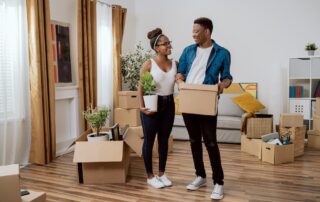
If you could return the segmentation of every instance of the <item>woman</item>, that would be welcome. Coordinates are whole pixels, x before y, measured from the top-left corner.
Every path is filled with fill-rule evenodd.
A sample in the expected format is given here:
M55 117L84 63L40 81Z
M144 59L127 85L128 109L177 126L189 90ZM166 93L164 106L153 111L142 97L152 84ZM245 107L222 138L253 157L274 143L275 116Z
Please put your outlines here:
M156 52L156 56L144 63L140 71L141 77L146 71L150 72L157 85L156 93L158 96L158 107L157 112L153 112L146 108L144 104L143 97L142 86L139 87L139 96L141 116L142 125L144 133L143 154L144 161L147 174L147 183L155 188L160 188L172 186L172 182L166 177L165 172L168 150L168 140L172 129L175 111L173 95L175 81L175 77L177 70L177 66L176 62L169 59L168 57L171 53L172 46L167 36L165 36L160 28L156 28L148 33L148 37L150 41L151 48ZM152 157L153 147L156 135L158 139L159 165L159 171L158 176L154 176L152 165Z

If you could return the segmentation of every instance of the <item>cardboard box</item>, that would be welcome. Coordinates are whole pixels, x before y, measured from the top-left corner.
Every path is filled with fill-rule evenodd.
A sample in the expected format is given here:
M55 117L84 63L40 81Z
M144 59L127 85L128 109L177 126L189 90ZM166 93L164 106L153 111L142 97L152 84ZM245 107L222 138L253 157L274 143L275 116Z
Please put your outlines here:
M79 183L90 184L118 183L122 183L126 182L126 177L128 172L130 156L130 152L129 148L124 141L109 141L87 142L87 135L93 131L91 129L86 131L76 140L75 147L73 162L77 163L78 175L79 179Z
M141 126L137 127L129 127L125 137L124 138L125 143L128 144L131 149L140 157L142 157L142 153L143 141L143 130ZM141 136L141 132L142 134L142 139Z
M300 156L304 154L304 143L306 131L306 126L302 126L304 127L294 127L288 128L280 127L280 136L282 136L288 133L292 134L291 135L290 137L292 142L294 146L294 157Z
M168 140L168 154L172 152L173 152L173 135L170 135L169 139ZM153 152L153 157L157 157L155 158L159 157L158 152L158 145L157 136L154 143Z
M316 110L315 114L320 116L320 97L317 97L316 100Z
M37 192L29 190L26 190L31 194L26 195L21 197L22 202L45 202L46 200L46 193L42 192Z
M317 130L320 131L320 115L314 114L313 115L313 130Z
M140 110L141 109L128 109L116 108L115 111L115 123L120 123L118 124L122 127L128 124L130 126L139 126L141 125Z
M303 127L303 121L304 119L303 114L295 113L281 113L280 116L280 126L283 127Z
M245 152L252 155L257 156L260 160L262 157L261 151L262 145L262 140L260 139L250 139L245 136L247 135L241 135L241 151Z
M119 107L125 109L135 109L139 108L139 102L138 91L120 91L118 92L119 100Z
M265 143L263 141L262 146L262 161L277 165L277 164L293 162L294 160L294 146L293 144L285 145L277 145Z
M308 132L308 142L307 146L311 148L313 148L320 149L320 131L310 130Z
M269 114L256 114L255 117L251 117L247 119L246 134L248 138L261 138L262 135L268 134L273 132L273 115Z
M208 85L192 84L188 84L182 83L184 84L180 84L179 100L179 111L183 113L197 114L204 115L216 115L217 113L218 101L217 93L218 89L218 85Z
M18 164L14 164L12 165L0 166L0 202L21 202L20 191L19 171L19 166Z

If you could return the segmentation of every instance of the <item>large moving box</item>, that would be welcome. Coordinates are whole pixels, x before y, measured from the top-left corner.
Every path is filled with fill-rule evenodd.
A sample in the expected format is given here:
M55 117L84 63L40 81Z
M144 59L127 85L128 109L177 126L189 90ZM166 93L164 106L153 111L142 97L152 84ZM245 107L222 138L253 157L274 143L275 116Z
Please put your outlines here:
M308 133L308 147L313 148L320 149L320 131L313 130L309 130Z
M283 127L303 127L303 121L304 119L303 114L295 113L281 113L280 116L280 126Z
M294 146L294 157L300 156L304 154L304 142L306 131L306 126L301 127L297 127L285 128L280 126L280 136L282 136L288 133L292 134L291 135L290 137L292 142Z
M181 113L185 113L205 115L216 115L217 113L218 101L217 91L218 93L218 86L216 85L209 85L191 84L187 84L183 83L178 87L180 87L179 98L179 110Z
M75 147L73 162L77 163L79 183L90 184L118 183L122 183L126 182L126 177L128 172L130 156L130 152L129 148L124 141L109 141L87 142L87 135L93 131L90 129L85 132L76 140Z
M132 109L139 108L139 102L138 91L120 91L118 92L119 98L119 107L121 108L128 109Z
M19 171L19 165L17 164L12 164L14 165L0 166L0 202L21 202L20 191Z
M130 126L139 126L141 125L140 110L141 109L128 109L116 108L115 111L115 118L114 122L117 123L119 123L120 126L123 127L128 124Z
M251 117L247 119L246 134L248 138L261 138L262 135L265 135L273 132L273 115L269 114L256 114L255 117Z
M245 152L252 155L257 156L260 160L262 157L261 151L262 145L262 140L260 139L250 139L245 136L247 135L241 135L241 151Z
M262 161L277 165L278 164L292 162L294 161L294 146L293 144L285 145L276 145L263 142L262 145Z
M320 115L314 114L313 115L313 130L317 130L320 131Z

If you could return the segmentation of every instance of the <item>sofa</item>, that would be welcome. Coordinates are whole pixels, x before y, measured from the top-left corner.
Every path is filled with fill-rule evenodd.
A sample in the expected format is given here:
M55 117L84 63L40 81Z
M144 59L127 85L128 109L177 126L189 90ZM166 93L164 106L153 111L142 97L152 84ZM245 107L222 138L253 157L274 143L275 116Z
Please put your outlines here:
M221 143L240 143L240 136L241 134L240 129L244 112L238 105L234 104L231 98L241 94L235 93L228 93L224 94L221 94L219 99L218 106L218 110L217 133L217 141ZM188 140L189 138L188 133L185 126L182 115L176 114L174 122L173 131L172 129L173 138L177 140Z

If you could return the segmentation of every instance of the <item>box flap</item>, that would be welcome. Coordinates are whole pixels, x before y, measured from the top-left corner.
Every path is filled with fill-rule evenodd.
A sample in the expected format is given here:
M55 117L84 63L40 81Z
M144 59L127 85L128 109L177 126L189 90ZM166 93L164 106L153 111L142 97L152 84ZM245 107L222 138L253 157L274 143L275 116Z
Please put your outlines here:
M89 130L84 131L80 136L76 137L74 141L68 146L68 149L74 145L75 145L76 142L81 141L87 141L87 135L91 133L92 133L92 129L87 129ZM109 128L102 128L101 131L102 133L103 131L107 132L111 129Z
M181 83L179 87L181 91L182 90L197 90L208 91L212 91L217 92L218 90L218 85L213 85L197 84L191 84Z
M118 91L118 95L121 96L138 96L138 91Z
M11 164L13 165L0 166L0 177L6 176L19 175L19 165L17 164Z
M76 141L74 156L73 162L81 163L80 162L84 163L95 162L121 162L123 158L123 150L124 142L122 141L108 141L90 142L86 142L78 141L77 143Z

